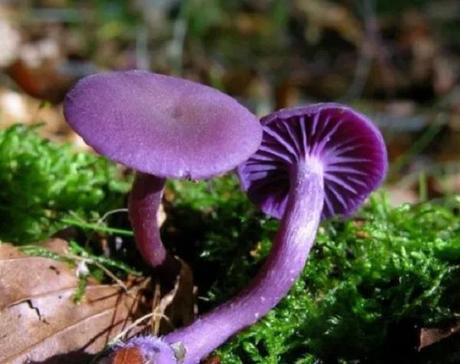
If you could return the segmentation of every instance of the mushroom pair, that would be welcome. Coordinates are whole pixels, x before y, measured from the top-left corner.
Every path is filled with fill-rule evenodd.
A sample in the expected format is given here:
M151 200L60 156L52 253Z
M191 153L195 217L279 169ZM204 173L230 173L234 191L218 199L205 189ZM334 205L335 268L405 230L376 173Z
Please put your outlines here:
M302 271L315 237L320 220L334 215L347 216L354 212L364 200L382 181L387 167L386 149L380 133L366 117L342 105L328 103L277 111L263 118L260 124L263 130L262 140L257 151L238 167L238 173L243 187L250 199L266 213L282 220L266 263L249 285L234 298L195 320L192 324L160 338L152 337L137 337L120 346L105 362L114 363L128 352L137 354L141 360L158 364L196 364L237 332L253 324L270 310L283 298ZM105 126L114 121L122 108L120 104L128 102L130 95L145 95L140 102L140 112L130 108L131 120L125 112L122 124L148 125L155 123L166 124L157 110L148 108L149 101L158 107L162 87L167 88L162 94L170 98L171 91L166 80L177 85L190 82L143 73L143 85L151 87L155 90L116 91L118 86L137 82L138 72L99 75L82 82L70 94L68 101L72 108L66 107L66 116L79 133L88 129L77 124L103 119ZM202 118L210 119L208 112L215 109L216 105L197 106L202 101L216 102L215 97L203 98L198 94L198 85L193 84L197 91L194 95L184 94L184 104L192 110L185 120L191 124ZM246 112L241 112L239 122L232 113L232 122L238 125L249 125L254 119ZM126 163L127 158L121 159L118 149L123 147L119 144L105 153L112 159ZM97 112L96 104L107 101L119 111ZM189 169L179 175L207 177L207 173L193 173ZM127 139L141 140L137 133L124 132ZM161 108L165 119L170 120L171 107ZM118 126L112 126L106 136L119 140L113 136ZM99 151L104 151L92 142L88 136L83 137ZM171 132L182 134L178 124ZM172 162L170 158L155 164L160 165ZM248 143L245 151L249 152L255 145ZM134 146L125 151L136 155ZM258 137L257 128L251 126L252 132ZM174 101L180 103L180 98L175 94ZM190 151L200 145L194 142ZM236 102L231 107L242 108ZM146 245L142 239L138 246ZM156 80L166 81L155 85ZM246 132L240 130L240 138ZM154 200L159 202L160 194ZM131 210L137 205L131 203Z

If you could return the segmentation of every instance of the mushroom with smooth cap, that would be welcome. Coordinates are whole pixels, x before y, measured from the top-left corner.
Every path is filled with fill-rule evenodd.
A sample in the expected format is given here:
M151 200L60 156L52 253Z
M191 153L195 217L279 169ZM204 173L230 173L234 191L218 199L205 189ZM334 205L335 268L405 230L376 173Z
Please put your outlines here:
M321 217L337 215L347 216L353 213L373 190L379 186L385 175L387 167L387 154L383 139L377 128L363 115L345 106L332 103L326 103L280 110L261 119L264 131L262 143L257 152L239 167L240 180L249 197L267 214L282 219L267 260L250 285L234 298L199 318L187 327L179 329L165 336L162 341L170 344L172 348L182 347L184 355L179 362L185 364L195 364L237 332L254 323L276 305L286 294L301 272L313 243ZM170 364L175 362L158 360L158 364Z
M72 128L91 146L99 153L138 171L129 200L129 215L134 232L137 246L145 261L158 270L177 273L177 262L166 250L162 242L156 216L161 202L166 178L205 179L227 172L248 158L260 144L262 132L259 122L255 116L231 97L217 90L188 80L137 70L131 71L101 73L84 78L67 94L64 104L65 118Z

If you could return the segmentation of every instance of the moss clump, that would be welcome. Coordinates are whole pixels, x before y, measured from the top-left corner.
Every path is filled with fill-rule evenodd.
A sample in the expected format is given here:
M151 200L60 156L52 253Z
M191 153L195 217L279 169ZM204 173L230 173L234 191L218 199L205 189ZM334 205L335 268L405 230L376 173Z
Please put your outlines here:
M66 225L60 220L73 212L85 218L93 217L122 205L122 199L128 187L127 182L121 180L115 167L104 159L88 153L75 153L69 146L55 144L41 138L30 128L18 125L0 131L0 240L23 243L45 238Z
M459 277L460 253L460 197L434 203L428 202L414 206L390 207L385 199L377 194L354 220L323 222L309 261L301 277L284 300L264 319L236 337L218 351L225 364L255 363L272 364L341 363L377 363L398 362L390 354L401 354L401 348L410 353L415 326L432 325L451 318L460 310ZM87 153L73 153L70 148L42 140L31 130L17 126L0 132L0 239L22 242L43 238L65 225L62 219L73 211L88 219L120 206L129 184L119 176L115 167L103 159ZM166 242L193 266L196 281L200 288L200 306L203 311L219 304L242 288L255 273L269 251L271 239L277 228L277 222L260 214L239 190L238 183L233 176L200 183L178 182L169 184L166 194L168 218L163 231ZM92 261L117 269L127 270L91 255ZM417 362L412 357L404 362ZM118 230L107 228L105 232Z
M301 278L281 304L259 323L240 334L219 350L222 361L227 364L274 363L387 362L396 351L410 355L416 340L414 327L435 324L452 317L459 310L460 298L458 291L458 266L460 262L460 224L459 219L460 199L395 208L391 208L383 196L376 196L354 220L325 222L320 229L315 247ZM175 184L172 188L176 195L171 212L171 223L194 231L194 238L187 242L196 248L200 256L196 271L215 272L216 279L208 283L206 308L219 304L242 287L255 272L270 248L270 238L276 230L277 223L267 219L257 212L238 191L236 180L227 178L206 184ZM200 230L183 222L196 220L196 216L200 216Z

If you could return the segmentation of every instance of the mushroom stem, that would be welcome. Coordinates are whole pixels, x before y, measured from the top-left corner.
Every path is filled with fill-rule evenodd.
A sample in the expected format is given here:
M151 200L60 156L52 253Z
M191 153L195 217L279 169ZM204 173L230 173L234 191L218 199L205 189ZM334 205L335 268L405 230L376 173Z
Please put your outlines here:
M161 268L168 264L169 260L173 259L165 248L160 235L160 229L157 216L160 206L163 194L165 183L165 179L148 174L137 172L129 200L128 206L129 212L129 216L134 232L136 244L138 249L145 261L155 268Z
M290 189L287 207L276 236L269 256L264 265L248 287L241 291L237 296L198 319L189 326L166 335L163 339L171 345L181 343L185 349L185 357L182 364L195 364L237 332L255 323L278 303L287 293L302 271L310 250L315 238L323 207L324 193L322 168L314 159L301 161L292 168Z

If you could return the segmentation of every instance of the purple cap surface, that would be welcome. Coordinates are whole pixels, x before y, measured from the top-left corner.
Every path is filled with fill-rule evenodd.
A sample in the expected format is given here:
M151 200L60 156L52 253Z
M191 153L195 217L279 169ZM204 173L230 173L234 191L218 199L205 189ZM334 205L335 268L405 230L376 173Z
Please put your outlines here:
M201 179L211 177L234 168L256 151L260 143L262 133L259 121L253 114L231 97L215 89L188 80L137 70L131 71L101 73L84 78L69 92L64 103L64 112L66 120L77 133L100 154L142 172L162 177Z
M353 213L370 193L382 182L387 170L387 154L382 135L369 119L348 107L333 103L325 103L280 110L262 118L263 132L262 143L257 152L238 168L239 175L243 188L248 194L249 198L267 214L277 218L282 218L286 206L290 185L290 172L300 162L314 163L316 169L320 169L323 175L325 196L322 217L326 218L335 215L347 216Z

